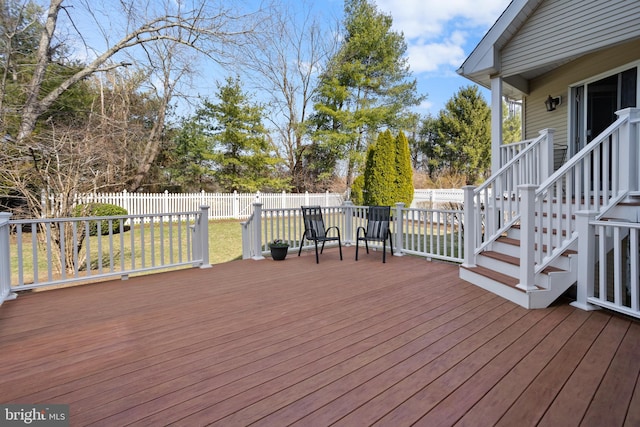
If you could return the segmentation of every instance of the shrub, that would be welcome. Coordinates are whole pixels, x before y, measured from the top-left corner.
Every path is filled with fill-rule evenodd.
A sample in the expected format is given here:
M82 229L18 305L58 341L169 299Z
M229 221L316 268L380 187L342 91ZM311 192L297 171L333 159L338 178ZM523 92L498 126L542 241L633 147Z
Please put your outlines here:
M351 200L355 206L360 206L364 204L363 190L364 184L364 176L359 174L353 181L351 188Z
M127 210L116 205L100 203L94 203L90 204L77 205L74 210L74 217L93 217L116 216L126 215L128 214ZM89 236L95 236L98 234L98 228L97 221L89 221ZM109 235L109 220L101 220L100 229L102 235ZM120 229L119 221L112 221L112 233L115 234L119 233Z

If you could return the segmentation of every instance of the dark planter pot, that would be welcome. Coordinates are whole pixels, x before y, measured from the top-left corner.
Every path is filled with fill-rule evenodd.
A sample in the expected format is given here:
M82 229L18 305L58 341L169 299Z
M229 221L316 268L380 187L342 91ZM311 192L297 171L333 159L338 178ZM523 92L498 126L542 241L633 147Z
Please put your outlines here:
M271 255L273 260L283 260L285 259L288 252L288 246L284 246L286 247L270 247Z

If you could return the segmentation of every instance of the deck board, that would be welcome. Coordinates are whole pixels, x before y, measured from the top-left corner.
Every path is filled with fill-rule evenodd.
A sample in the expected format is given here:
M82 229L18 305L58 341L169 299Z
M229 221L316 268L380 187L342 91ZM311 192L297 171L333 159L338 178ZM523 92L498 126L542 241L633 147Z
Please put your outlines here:
M0 403L69 403L72 425L210 425L233 426L251 425L347 426L370 425L536 425L637 425L640 418L640 323L605 311L582 312L561 301L547 309L529 311L458 279L458 266L411 257L389 257L384 265L379 250L354 261L354 247L345 247L343 262L335 250L326 250L316 265L314 252L291 255L284 262L244 260L215 265L209 269L190 269L25 294L0 306Z

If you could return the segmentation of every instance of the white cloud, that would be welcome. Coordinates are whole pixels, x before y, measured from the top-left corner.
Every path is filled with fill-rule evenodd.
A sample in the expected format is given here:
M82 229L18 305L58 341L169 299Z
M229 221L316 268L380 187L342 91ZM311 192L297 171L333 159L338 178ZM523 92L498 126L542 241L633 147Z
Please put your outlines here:
M452 20L460 20L462 25L466 26L487 28L493 24L511 0L381 0L377 0L376 3L381 11L392 14L394 21L394 27L398 30L403 31L407 39L423 37L437 37Z
M392 15L394 30L403 32L408 46L408 54L411 70L416 73L427 72L435 72L443 68L447 69L456 68L460 65L474 46L464 46L470 39L469 34L474 33L474 44L497 19L511 0L375 0L379 10Z
M408 47L407 53L409 58L410 68L413 72L419 73L426 72L432 72L436 71L445 65L455 67L459 66L464 60L466 56L462 47L451 40L440 43L413 44Z
M428 111L432 108L434 104L432 102L425 100L420 103L420 105L416 108L419 110L423 110Z

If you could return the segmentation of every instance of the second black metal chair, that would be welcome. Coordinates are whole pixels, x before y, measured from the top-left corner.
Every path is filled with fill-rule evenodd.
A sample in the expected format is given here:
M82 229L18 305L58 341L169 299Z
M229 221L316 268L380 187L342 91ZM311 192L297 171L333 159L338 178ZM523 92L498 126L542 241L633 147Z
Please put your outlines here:
M383 263L386 263L386 241L388 237L391 253L393 253L392 237L390 231L390 206L370 206L368 209L366 230L365 227L358 227L356 235L357 239L356 244L356 255L355 260L358 261L358 255L359 241L364 241L367 253L369 253L368 245L368 241L381 241L383 244Z
M304 224L304 232L300 242L300 247L298 256L300 256L303 245L304 239L315 242L316 263L319 263L318 248L318 242L322 242L320 253L323 252L324 246L327 241L337 241L338 243L341 261L343 259L342 255L341 244L340 231L337 226L333 226L325 228L322 212L320 206L301 206ZM335 229L337 236L328 236L330 230Z

